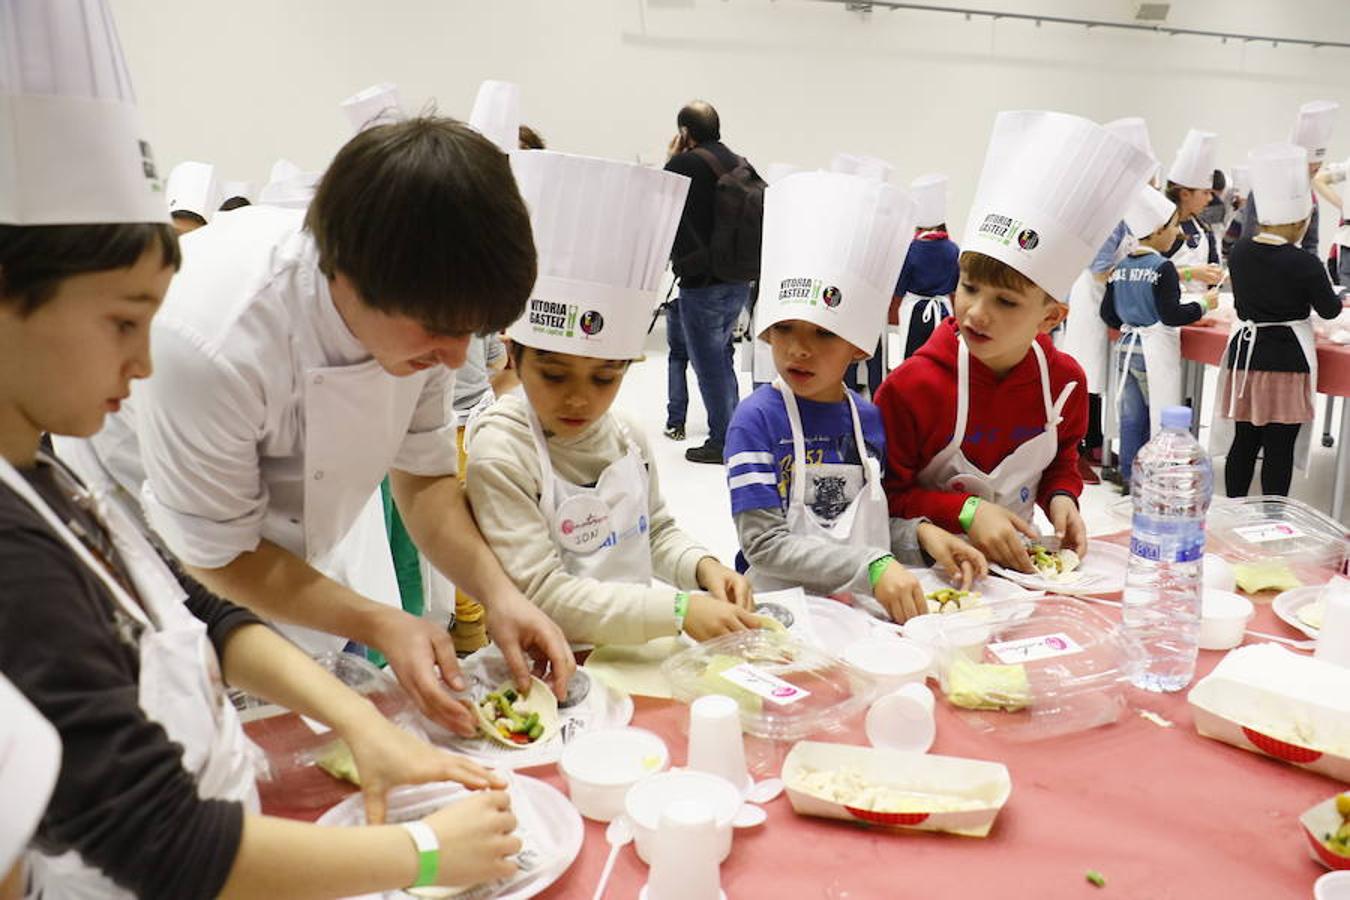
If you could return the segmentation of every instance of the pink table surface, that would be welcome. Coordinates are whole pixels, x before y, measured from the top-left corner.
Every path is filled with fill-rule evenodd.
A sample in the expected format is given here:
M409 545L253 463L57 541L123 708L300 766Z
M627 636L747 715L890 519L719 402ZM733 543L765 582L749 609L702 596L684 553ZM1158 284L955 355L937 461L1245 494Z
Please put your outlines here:
M768 821L760 828L736 831L732 853L720 871L728 898L1037 898L1122 898L1156 900L1207 898L1309 898L1313 881L1325 870L1309 857L1297 820L1302 811L1339 791L1337 781L1197 735L1184 694L1160 695L1133 692L1130 710L1115 724L1070 736L1032 743L1012 743L973 731L940 701L934 753L1003 762L1011 772L1013 791L987 839L914 832L891 832L794 814L785 795L767 805ZM579 856L559 881L538 896L550 899L591 897L608 851L603 825L585 819L585 840ZM683 706L674 702L636 698L633 724L655 731L670 745L673 765L684 763ZM645 882L648 870L629 845L619 857L606 897L633 898ZM1258 596L1254 630L1302 638L1274 616L1268 594ZM524 771L566 791L561 777L553 766ZM866 743L857 721L845 733L828 739L848 743ZM1151 710L1176 724L1166 729L1137 716L1134 709ZM1223 654L1201 651L1199 675L1209 672ZM265 803L265 811L310 819L318 815ZM1083 877L1090 868L1106 875L1106 888L1094 888Z

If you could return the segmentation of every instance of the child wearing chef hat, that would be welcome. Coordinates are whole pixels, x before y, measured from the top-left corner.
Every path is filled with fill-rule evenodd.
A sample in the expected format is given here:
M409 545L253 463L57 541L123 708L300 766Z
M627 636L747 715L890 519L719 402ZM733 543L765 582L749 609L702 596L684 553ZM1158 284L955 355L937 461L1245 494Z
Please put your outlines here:
M928 611L921 586L903 564L924 565L936 559L965 587L986 569L980 552L932 523L891 519L881 481L886 439L877 408L844 386L845 372L870 355L884 326L892 293L913 235L913 207L907 192L874 178L834 172L792 174L766 191L761 291L756 310L755 332L770 346L777 377L741 402L731 420L725 449L728 485L743 558L756 591L802 586L811 594L847 593L875 599L886 615L898 623Z
M467 435L468 463L465 483L480 529L520 590L557 622L572 642L636 644L682 632L698 640L755 626L749 581L724 565L677 527L662 498L652 455L637 425L610 409L631 361L639 357L689 183L685 177L630 164L545 151L514 153L511 164L531 215L540 271L524 315L507 330L524 395L504 395L474 420ZM652 584L654 576L672 587Z
M1086 431L1087 403L1083 372L1075 361L1055 348L1048 335L1065 317L1069 288L1119 221L1131 196L1154 166L1148 155L1093 122L1061 113L1022 111L999 114L964 237L954 317L945 321L922 349L888 376L876 398L886 424L888 455L887 491L892 516L926 516L951 531L963 533L992 560L1021 571L1032 569L1023 538L1039 536L1031 521L1039 505L1065 546L1081 553L1088 543L1076 503L1083 483L1077 469L1078 443Z

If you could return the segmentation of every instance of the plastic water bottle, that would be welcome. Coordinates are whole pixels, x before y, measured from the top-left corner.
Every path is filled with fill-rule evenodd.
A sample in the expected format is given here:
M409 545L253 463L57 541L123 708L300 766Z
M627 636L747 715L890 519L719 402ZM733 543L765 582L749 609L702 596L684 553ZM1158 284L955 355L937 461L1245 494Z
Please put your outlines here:
M1173 692L1185 688L1194 677L1197 656L1202 592L1205 521L1213 490L1212 464L1206 452L1190 432L1191 409L1176 405L1161 412L1162 430L1137 452L1131 484L1133 507L1132 532L1123 599L1124 632L1143 652L1131 679L1137 687L1156 692Z

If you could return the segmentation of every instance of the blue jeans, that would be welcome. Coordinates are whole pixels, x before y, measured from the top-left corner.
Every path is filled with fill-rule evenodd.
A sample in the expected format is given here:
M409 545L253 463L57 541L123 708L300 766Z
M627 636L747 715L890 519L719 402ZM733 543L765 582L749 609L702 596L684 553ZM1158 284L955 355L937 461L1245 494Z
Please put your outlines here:
M1150 439L1150 423L1147 372L1142 350L1136 349L1132 355L1124 379L1119 411L1120 427L1120 457L1119 466L1123 481L1127 482L1131 479L1133 461L1139 449Z
M678 427L683 428L685 424L688 403L687 370L689 359L686 347L684 329L678 297L666 306L666 317L668 349L668 395L666 428Z
M709 443L719 447L724 444L728 424L739 399L739 391L733 358L732 336L736 322L749 297L749 285L724 283L700 288L681 287L678 300L683 327L685 348L695 374L708 417Z

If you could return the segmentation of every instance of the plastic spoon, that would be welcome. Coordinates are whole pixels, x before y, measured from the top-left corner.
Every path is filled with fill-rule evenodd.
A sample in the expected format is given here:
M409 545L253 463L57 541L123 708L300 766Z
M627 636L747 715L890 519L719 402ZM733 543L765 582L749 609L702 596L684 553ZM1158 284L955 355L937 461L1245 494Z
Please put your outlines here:
M611 848L592 900L601 900L606 888L621 849L633 840L633 832L631 826L626 816L620 815L609 823L605 832L605 837Z
M780 778L769 778L752 784L745 793L745 797L748 802L758 804L767 803L778 797L784 791L784 784Z

